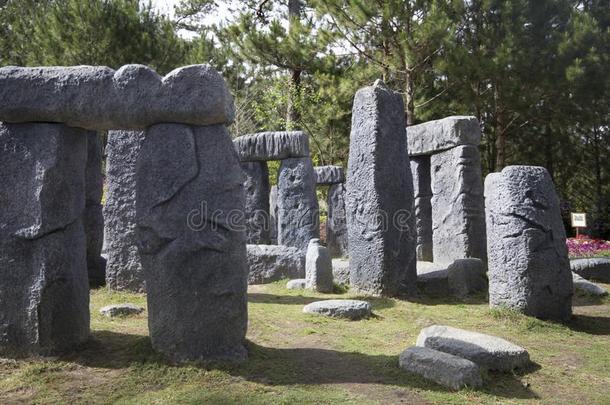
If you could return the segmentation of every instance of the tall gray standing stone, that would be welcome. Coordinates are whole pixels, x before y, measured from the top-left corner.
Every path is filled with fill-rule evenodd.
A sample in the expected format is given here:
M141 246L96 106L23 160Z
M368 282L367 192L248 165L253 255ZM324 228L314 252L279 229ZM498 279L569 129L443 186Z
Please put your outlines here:
M244 185L246 196L246 209L245 213L246 221L246 235L248 244L269 244L270 240L270 225L269 202L269 196L270 190L267 163L263 162L242 162L241 167L245 174L245 180Z
M485 213L480 155L477 145L463 145L432 155L431 159L432 216L433 240L433 253L435 262L448 264L458 259L473 258L486 259Z
M573 286L564 228L561 217L559 201L551 178L546 169L542 167L526 166L511 166L504 168L501 172L488 175L485 182L486 213L487 223L489 296L491 307L508 307L539 318L565 320L570 318Z
M244 217L233 214L245 210L245 197L242 171L228 131L224 125L198 127L176 124L159 124L148 128L137 165L137 231L147 290L149 328L153 348L175 361L242 360L246 357L245 340L247 325L247 279L246 242Z
M104 232L104 222L101 203L103 192L102 159L102 138L97 132L87 131L87 163L85 175L86 187L85 194L86 204L83 218L87 240L87 263L89 280L90 286L99 286L105 284L105 261L101 256Z
M295 247L305 251L311 239L319 238L319 210L316 191L316 177L310 157L294 158L282 160L278 175L277 216L278 238L278 244Z
M136 225L136 164L140 150L145 137L144 131L109 131L106 152L107 156L106 167L107 194L104 209L104 218L105 222L104 235L106 252L108 256L106 268L106 280L109 288L115 290L126 290L136 292L144 292L146 288L140 256L137 248Z
M270 233L269 235L271 244L277 244L277 198L278 194L277 189L277 185L273 185L270 189L269 198L269 203L270 225Z
M330 185L328 192L328 214L326 230L326 245L332 257L344 257L348 255L348 236L345 203L345 185L342 183Z
M416 284L416 237L412 178L406 141L404 104L400 95L388 89L379 81L374 86L363 88L356 93L353 109L348 168L346 205L348 225L350 265L350 284L355 290L375 295L396 295L414 292Z
M306 269L305 274L306 284L306 288L314 290L323 293L331 293L333 290L333 281L332 260L327 248L321 245L319 239L312 239L309 243L306 255Z
M410 156L410 163L413 177L415 212L417 237L417 260L430 262L434 261L433 254L432 214L432 205L431 201L432 197L430 166L430 156Z
M85 170L87 159L87 131L60 124L33 123L29 124L0 124L0 355L7 356L30 354L48 354L68 350L87 339L89 332L89 292L86 255L86 239L82 221L85 204Z

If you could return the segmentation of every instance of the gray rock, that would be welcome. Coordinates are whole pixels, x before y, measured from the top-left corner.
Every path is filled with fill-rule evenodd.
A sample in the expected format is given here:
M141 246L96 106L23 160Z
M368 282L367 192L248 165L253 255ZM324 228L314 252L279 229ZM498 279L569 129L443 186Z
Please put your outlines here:
M266 162L242 162L241 167L245 174L245 180L244 185L246 196L246 209L245 213L246 227L246 239L249 244L270 244L270 235L269 195L270 191L268 167Z
M85 205L85 173L87 157L87 131L58 124L0 124L0 270L0 355L9 357L33 354L51 354L69 350L86 340L89 334L89 291L87 269L86 237L82 221Z
M479 367L471 361L454 355L423 347L410 347L401 353L399 357L399 366L403 369L409 372L423 377L445 387L456 390L466 387L477 388L482 385L481 373Z
M247 267L244 217L233 213L244 213L245 201L242 171L229 134L224 125L197 127L175 124L159 124L147 129L137 165L137 187L136 216L138 243L146 281L149 329L153 348L175 361L244 360L247 354L244 345L247 326Z
M296 290L305 289L306 287L306 279L294 279L288 281L286 287L288 289Z
M479 122L475 117L461 116L451 116L443 119L426 122L418 125L411 126L407 128L407 134L409 153L411 156L420 155L427 155L463 145L471 145L478 146L481 138L481 132Z
M326 225L326 244L332 257L344 257L348 255L348 235L345 202L346 192L344 184L334 184L329 187L328 194L328 215Z
M610 259L604 258L584 258L582 259L571 259L570 264L571 270L575 273L586 279L594 280L606 283L610 283Z
M415 214L416 221L417 243L416 252L418 261L433 262L433 256L432 214L432 205L431 201L432 197L430 166L430 156L414 156L409 159L413 178Z
M349 267L349 259L338 258L332 260L333 278L338 284L349 285L350 280Z
M356 291L368 294L392 296L413 293L416 285L416 236L413 195L413 185L406 143L404 106L401 95L392 91L377 81L374 86L363 88L356 93L353 107L347 182L346 186L347 192L346 202L350 267L350 285Z
M278 175L277 217L278 237L278 244L298 248L305 251L311 239L319 238L319 211L316 190L315 175L310 157L304 158L294 158L282 160Z
M281 160L289 158L309 157L309 139L307 134L301 131L287 131L285 132L265 132L246 135L234 139L234 144L241 161L258 161Z
M109 288L113 290L122 290L136 292L144 292L146 288L140 255L137 248L136 223L136 165L138 156L145 137L143 132L131 131L109 131L106 149L106 181L107 185L106 200L103 211L105 224L104 233L105 252L108 256L106 266L106 281Z
M457 259L468 258L478 258L486 261L486 246L485 205L483 191L483 183L481 169L480 154L477 146L459 146L431 156L432 221L433 239L433 254L435 262L448 264Z
M309 243L306 255L306 288L315 290L322 293L331 293L333 290L333 279L332 262L330 254L327 248L321 245L319 239L312 239Z
M492 370L509 371L527 366L530 361L528 352L523 348L501 338L476 332L464 330L447 326L434 325L423 329L417 339L417 346L424 347L455 355L470 360L483 368Z
M87 241L87 263L89 282L92 287L102 286L105 282L105 268L106 262L101 256L104 232L104 223L101 203L103 192L102 157L102 137L97 133L92 131L88 131L87 136L87 163L85 175L86 188L85 191L85 208L83 219Z
M546 319L567 320L571 317L573 288L564 227L561 217L559 201L551 178L545 168L530 166L510 166L503 169L501 173L494 173L487 176L485 183L488 247L488 270L490 307L510 307L528 315Z
M347 300L335 299L333 300L317 301L306 305L303 309L304 313L324 315L325 316L339 318L345 318L351 320L357 320L371 316L372 310L370 305L368 302L356 300Z
M277 192L277 186L273 185L270 190L269 197L269 203L270 225L270 234L269 232L270 244L277 245L277 197L278 193Z
M291 247L276 245L247 245L247 258L249 271L248 284L264 284L288 278L303 278L305 275L305 254L300 249Z
M123 304L115 304L106 306L100 309L100 313L105 316L110 317L127 316L132 315L136 315L141 313L145 310L140 307L130 303Z
M418 261L417 264L417 288L422 293L429 296L446 296L450 294L448 278L448 272L447 267L439 264L430 262Z
M478 291L482 291L487 288L486 271L485 263L479 259L461 259L455 260L452 264L447 267L448 286L451 293L455 296L460 297L464 297Z
M178 68L162 78L148 67L141 65L127 65L115 71L107 67L95 66L51 67L0 67L0 121L11 122L62 122L69 126L100 130L119 128L128 129L142 129L157 123L173 122L197 125L228 124L234 120L233 100L223 79L215 70L206 65L195 65Z
M343 183L345 180L344 170L342 166L331 165L329 166L320 166L314 167L315 172L316 176L316 183L320 185L330 185L339 183Z
M575 273L572 273L573 279L573 283L575 292L580 292L584 294L595 296L603 296L608 295L608 291L602 287L598 285L587 280Z

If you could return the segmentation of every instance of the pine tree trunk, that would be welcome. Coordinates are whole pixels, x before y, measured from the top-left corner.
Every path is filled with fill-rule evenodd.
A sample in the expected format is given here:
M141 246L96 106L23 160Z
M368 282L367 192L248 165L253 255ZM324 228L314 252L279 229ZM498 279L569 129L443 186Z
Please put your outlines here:
M296 128L300 119L300 114L298 109L297 102L300 96L301 86L301 69L291 69L291 75L289 87L289 92L287 105L286 130L292 130ZM288 0L289 32L291 32L294 28L294 21L301 20L302 4L301 0Z
M495 148L496 152L495 171L501 171L506 165L506 130L504 126L503 113L500 106L498 86L494 86L494 102L495 106L494 119L495 123L494 127L495 139Z
M408 127L414 124L415 111L414 100L414 90L415 92L414 86L413 79L412 75L408 71L408 66L407 64L406 83L406 90L405 88L406 96L406 122Z

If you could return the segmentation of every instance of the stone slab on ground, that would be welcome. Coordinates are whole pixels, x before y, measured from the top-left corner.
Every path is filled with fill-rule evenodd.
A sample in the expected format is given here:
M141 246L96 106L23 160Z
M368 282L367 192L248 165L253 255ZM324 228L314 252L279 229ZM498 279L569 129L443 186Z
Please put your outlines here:
M334 299L335 300L328 300L312 302L303 308L303 313L317 314L337 318L343 318L351 320L357 320L365 318L371 315L372 311L371 305L367 301Z
M248 284L263 284L285 279L301 278L305 277L305 253L297 248L278 245L247 245L247 258L249 270Z
M143 312L145 309L134 304L128 303L123 304L115 304L102 307L99 312L103 315L109 317L126 316L139 314Z
M483 384L479 367L471 361L454 355L423 347L410 347L401 353L399 357L399 366L404 370L414 374L419 375L440 385L454 390L458 390L466 387L477 388Z
M306 279L292 279L294 280L289 280L286 285L287 290L288 289L294 290L305 289L306 287Z
M481 138L481 132L479 122L475 117L465 116L451 116L442 119L430 121L421 124L408 127L407 132L408 146L409 154L413 156L420 155L427 155L445 150L462 145L471 145L478 146Z
M437 296L445 296L449 294L448 273L447 266L431 262L419 261L417 263L417 287L420 292L426 295Z
M508 341L498 337L451 327L449 326L434 325L423 329L417 339L417 346L430 348L465 358L472 361L483 368L493 370L508 371L528 365L530 361L528 352L523 348Z
M258 161L281 160L290 158L309 157L309 138L307 133L300 131L279 131L275 132L264 132L244 135L234 139L234 145L239 157L241 161Z
M571 270L585 279L598 281L606 283L610 283L610 259L606 258L583 258L579 259L571 259L570 264Z
M576 273L572 273L573 279L573 283L575 291L594 296L603 296L608 295L608 291L604 288L596 284L585 279Z

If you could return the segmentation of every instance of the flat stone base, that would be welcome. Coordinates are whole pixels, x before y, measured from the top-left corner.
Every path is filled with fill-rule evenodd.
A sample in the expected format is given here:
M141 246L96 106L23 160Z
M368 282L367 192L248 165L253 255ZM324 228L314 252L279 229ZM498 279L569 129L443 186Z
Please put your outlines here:
M330 317L341 318L352 320L358 320L370 316L372 312L371 306L368 302L355 300L344 300L337 299L333 300L317 301L306 305L303 309L303 313L317 314Z

